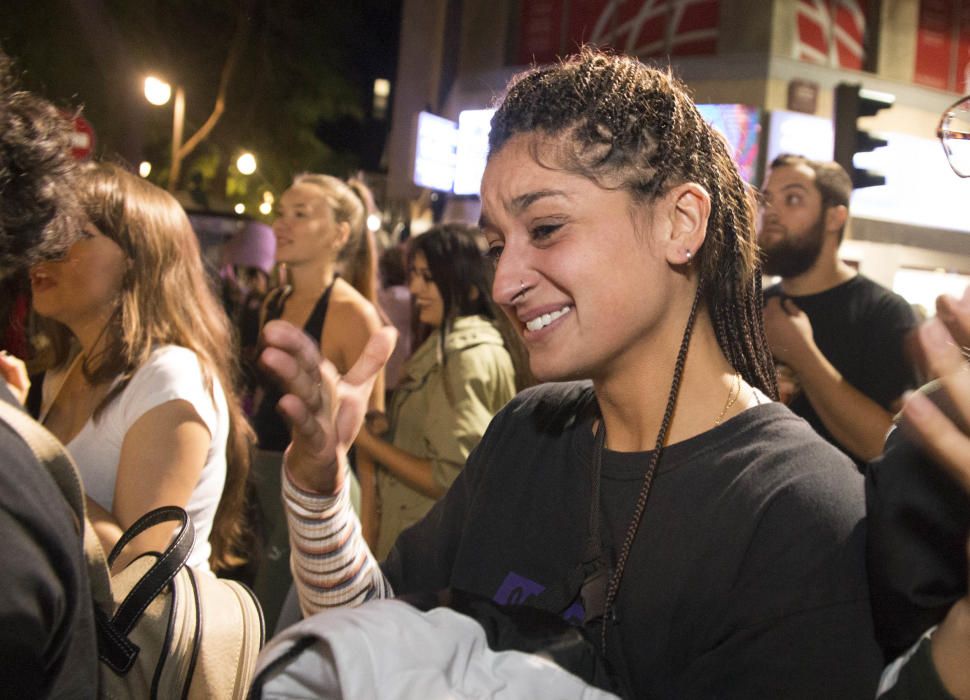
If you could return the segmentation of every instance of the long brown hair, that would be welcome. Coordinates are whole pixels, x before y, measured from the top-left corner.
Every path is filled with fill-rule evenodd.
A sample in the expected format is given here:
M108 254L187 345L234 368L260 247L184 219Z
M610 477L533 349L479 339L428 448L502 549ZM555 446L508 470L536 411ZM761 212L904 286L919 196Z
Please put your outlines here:
M183 209L169 193L111 164L94 164L83 169L79 194L86 217L104 235L119 245L130 262L124 275L115 310L105 330L102 349L84 361L82 370L90 383L102 383L121 378L95 410L94 420L117 398L156 346L170 344L188 348L197 354L209 392L213 393L215 377L225 393L230 418L226 482L216 513L210 538L212 549L210 564L216 572L242 564L245 534L243 510L253 436L235 393L238 370L232 327L208 282L203 266L198 240ZM52 346L54 367L64 366L70 358L72 335L65 325L49 321L44 326Z

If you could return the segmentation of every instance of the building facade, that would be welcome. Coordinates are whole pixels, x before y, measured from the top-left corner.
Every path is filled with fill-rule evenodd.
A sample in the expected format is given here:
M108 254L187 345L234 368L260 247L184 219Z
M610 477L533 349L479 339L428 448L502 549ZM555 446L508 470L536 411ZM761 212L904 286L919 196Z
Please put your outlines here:
M887 185L857 191L852 198L853 220L842 254L870 276L892 287L901 270L944 284L959 285L970 272L970 217L965 206L970 186L951 173L935 135L940 113L970 89L970 0L405 0L392 129L388 144L388 196L415 199L421 192L413 183L416 114L424 110L456 121L463 110L488 108L510 77L533 62L547 62L587 44L607 47L667 66L683 80L731 141L745 177L757 185L767 162L781 149L831 159L833 92L837 84L847 82L895 96L894 106L863 122L866 128L889 140L889 146L866 156L866 166L886 174ZM475 219L477 213L475 197L462 197L447 209L457 218Z

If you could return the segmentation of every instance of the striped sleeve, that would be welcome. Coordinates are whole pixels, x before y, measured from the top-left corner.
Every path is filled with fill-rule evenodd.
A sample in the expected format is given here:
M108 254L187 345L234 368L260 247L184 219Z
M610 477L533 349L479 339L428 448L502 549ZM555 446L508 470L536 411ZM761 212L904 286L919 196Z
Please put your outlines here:
M284 464L283 471L282 490L289 528L291 548L291 566L303 614L308 615L330 607L355 606L373 598L393 598L393 591L384 577L376 560L363 539L359 520L351 507L349 479L345 479L339 492L331 496L323 496L302 490L293 483Z

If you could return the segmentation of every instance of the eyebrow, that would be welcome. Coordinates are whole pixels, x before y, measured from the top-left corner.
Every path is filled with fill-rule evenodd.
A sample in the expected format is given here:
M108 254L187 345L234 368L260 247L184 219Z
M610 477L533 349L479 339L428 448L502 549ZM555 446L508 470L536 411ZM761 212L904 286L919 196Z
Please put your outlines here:
M536 190L538 191L528 192L514 197L506 208L512 215L518 215L537 201L545 198L554 197L567 197L568 195L563 190ZM479 228L483 229L489 227L490 223L486 216L482 214L479 220Z
M801 190L807 192L808 188L804 185L799 183L791 183L781 187L780 190L785 191L793 189ZM760 195L765 196L768 194L768 190L765 187L758 191Z

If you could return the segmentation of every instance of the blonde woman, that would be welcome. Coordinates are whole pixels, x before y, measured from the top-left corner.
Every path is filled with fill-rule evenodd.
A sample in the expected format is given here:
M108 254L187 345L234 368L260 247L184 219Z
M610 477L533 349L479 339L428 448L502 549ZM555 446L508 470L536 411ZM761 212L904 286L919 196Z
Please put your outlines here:
M317 345L321 354L333 363L340 372L346 372L357 360L368 338L383 324L375 307L365 295L336 273L338 260L345 248L357 248L365 231L365 208L359 197L340 179L328 175L306 174L295 177L292 185L281 195L273 228L277 241L275 262L285 266L287 284L268 295L263 310L264 321L282 319L303 330ZM274 629L277 616L290 585L288 534L280 497L280 470L284 451L290 440L290 430L276 409L281 395L274 382L266 382L252 422L258 438L259 449L254 468L263 539L262 554L254 588L263 606L268 629ZM373 393L370 408L383 410L383 383L380 377Z

